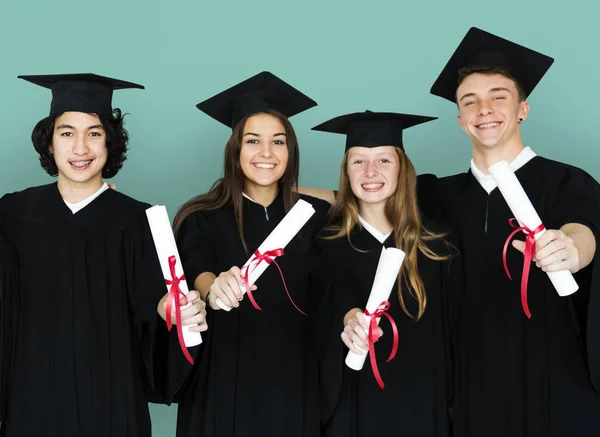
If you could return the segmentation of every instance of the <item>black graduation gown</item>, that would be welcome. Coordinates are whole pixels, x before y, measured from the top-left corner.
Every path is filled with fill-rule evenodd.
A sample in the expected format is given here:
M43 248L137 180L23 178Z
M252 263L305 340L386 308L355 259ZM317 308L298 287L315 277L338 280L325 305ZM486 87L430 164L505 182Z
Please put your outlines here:
M443 261L432 261L419 253L418 268L426 288L427 298L426 312L418 322L404 314L399 302L396 282L390 298L391 307L389 313L397 324L399 335L398 351L394 360L385 363L392 349L393 332L386 318L382 318L380 325L385 333L375 345L378 366L385 386L382 391L373 374L369 357L361 371L357 372L348 368L344 362L348 350L340 338L344 316L351 308L364 308L369 296L383 245L366 230L355 228L351 234L351 246L346 237L333 240L318 240L315 272L313 278L314 293L323 295L315 321L319 339L320 364L321 405L324 436L335 437L446 437L450 435L449 409L452 396L452 364L451 360L453 303L451 296L460 286L460 269L459 256ZM439 240L428 243L435 252L442 255L452 253L445 242ZM404 290L405 302L413 315L418 311L417 301L410 297L406 284ZM386 247L394 247L393 233L383 242Z
M461 295L458 357L460 378L458 408L456 416L457 436L480 437L541 437L600 436L600 325L598 250L592 265L574 276L581 289L570 297L559 297L545 273L533 264L529 275L528 298L532 319L527 319L521 307L520 290L523 256L513 248L508 249L508 265L513 277L512 283L503 271L502 254L504 242L513 229L508 222L512 215L498 188L488 194L470 172L439 180L437 193L431 191L434 186L430 180L421 184L423 203L427 212L447 219L459 236L465 275L465 292ZM594 179L580 169L540 157L535 157L515 173L547 229L558 229L566 223L583 223L594 232L596 241L600 243L600 188Z
M319 431L317 396L317 363L307 317L299 313L288 299L278 269L272 264L258 280L254 295L262 311L256 310L246 296L239 307L230 311L209 311L208 318L209 329L205 338L204 349L194 371L195 380L187 392L179 401L177 435L181 437L318 437ZM186 219L178 235L178 243L186 276L191 286L197 276L204 272L211 272L217 275L233 266L243 267L249 256L244 252L231 206L216 210L197 212ZM315 207L315 214L277 260L283 272L288 289L296 304L306 312L308 305L309 278L307 260L311 238L323 222L328 206L326 202L307 196L299 196ZM253 253L285 215L282 196L278 196L268 208L244 198L243 226L245 239L249 250Z
M12 361L14 357L14 345L16 322L13 311L8 311L15 299L16 293L18 276L18 261L16 253L6 240L0 237L0 423L5 422L7 403L7 398L12 366Z
M17 250L20 261L20 288L15 300L3 303L2 314L9 313L11 317L2 319L3 331L7 320L17 319L16 343L4 426L8 437L121 436L149 437L151 430L147 399L163 400L167 384L159 373L167 366L157 360L157 366L153 361L159 351L166 352L168 338L164 322L157 316L156 307L166 290L144 211L149 206L112 190L107 190L74 216L61 197L56 183L6 195L0 201L0 232ZM3 338L0 350L5 350L7 340Z

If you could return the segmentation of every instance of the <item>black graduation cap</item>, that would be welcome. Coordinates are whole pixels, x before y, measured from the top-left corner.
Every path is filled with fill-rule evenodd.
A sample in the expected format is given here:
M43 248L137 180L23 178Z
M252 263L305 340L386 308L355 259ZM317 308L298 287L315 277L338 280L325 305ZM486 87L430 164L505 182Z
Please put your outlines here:
M352 147L376 147L389 145L398 147L404 150L402 139L402 131L416 125L437 119L437 117L433 117L396 113L374 112L367 110L367 111L343 115L332 119L312 128L312 130L343 134L347 135L346 144L346 151Z
M68 111L101 114L112 113L112 98L113 90L134 88L145 89L142 85L89 73L82 74L25 75L17 77L52 90L52 98L50 114L61 114Z
M279 112L288 118L317 105L317 103L270 72L264 71L202 102L196 105L198 109L220 122L232 128L246 115L260 112L269 109Z
M501 67L515 77L527 96L531 93L553 63L555 59L477 28L472 27L468 32L429 91L433 94L455 102L458 85L458 69L465 67Z

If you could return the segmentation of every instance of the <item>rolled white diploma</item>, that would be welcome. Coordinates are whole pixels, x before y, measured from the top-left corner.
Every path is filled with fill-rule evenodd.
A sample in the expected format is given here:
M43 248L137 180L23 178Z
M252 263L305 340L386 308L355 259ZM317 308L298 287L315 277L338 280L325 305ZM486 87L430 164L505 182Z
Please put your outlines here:
M491 166L488 169L508 205L517 221L529 229L533 231L542 224L541 220L528 197L507 161L501 161ZM567 296L576 292L579 288L570 271L566 270L552 272L546 272L556 290L560 296ZM534 235L537 240L546 231L544 230Z
M286 215L259 247L257 250L262 254L268 251L285 247L297 234L313 215L315 211L311 204L301 199L290 209ZM263 261L256 265L249 273L248 280L250 287L254 284L264 272L270 264ZM226 311L232 310L217 297L216 303L219 307ZM241 269L242 275L254 258L253 254ZM244 295L246 292L245 285L241 283L241 290Z
M175 256L176 260L175 269L177 278L183 276L183 268L174 237L167 211L165 206L154 206L146 210L147 217L164 278L172 280L169 262L169 257ZM200 332L190 332L189 329L192 325L182 326L182 331L185 344L188 347L196 346L202 343L202 338ZM181 290L186 296L189 292L187 282L183 279L179 284ZM173 299L172 304L174 309L179 303ZM171 286L165 283L168 292ZM191 303L182 307L182 309L189 307Z
M370 313L374 313L382 302L389 300L394 285L397 279L402 264L406 254L402 250L395 248L385 248L384 246L380 257L371 291L366 306L366 310ZM345 360L346 365L350 368L357 371L362 369L367 357L369 351L367 350L361 356L349 351ZM370 323L371 317L364 315L365 320ZM377 325L380 321L378 317Z

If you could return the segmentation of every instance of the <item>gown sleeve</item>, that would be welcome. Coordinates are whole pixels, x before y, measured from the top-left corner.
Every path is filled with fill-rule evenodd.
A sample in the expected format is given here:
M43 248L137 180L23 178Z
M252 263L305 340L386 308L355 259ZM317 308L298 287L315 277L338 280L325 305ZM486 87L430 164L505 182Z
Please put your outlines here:
M459 379L460 373L458 370L459 366L458 360L460 355L458 351L459 344L458 337L459 310L461 308L459 304L464 282L461 257L457 250L454 247L450 252L451 258L444 262L444 270L445 274L444 279L443 313L444 321L443 326L445 337L445 361L446 378L448 390L448 404L451 410L449 414L452 414L454 406L460 403L460 383Z
M217 243L217 235L216 231L212 225L202 212L196 212L185 219L177 236L177 243L185 273L190 289L194 289L194 280L201 274L207 272L211 272L218 276L220 272L217 263L216 253L214 249Z
M434 174L422 174L417 177L417 196L419 208L422 214L429 219L441 222L446 222L449 207L443 192L441 181Z
M18 291L18 261L17 254L7 242L0 237L0 422L5 422L7 410L7 405L8 393L10 386L13 362L15 351L17 326L19 310Z
M557 229L568 223L580 223L589 227L595 233L600 230L600 187L596 181L589 175L585 172L577 168L569 167L563 172L562 177L553 193L549 194L554 197L548 208L547 215L544 219L546 227Z
M13 203L14 198L14 194L7 194L0 198L0 237L8 233L10 226L9 226L11 215L11 207Z
M589 302L587 314L587 336L586 340L587 344L588 362L592 384L597 392L600 393L600 260L597 252L593 262ZM596 241L598 245L600 235L596 234Z
M0 423L5 422L7 410L7 401L11 378L16 342L16 334L19 312L18 289L18 259L16 253L4 236L8 239L13 231L11 211L14 201L14 194L6 194L0 198ZM2 426L0 426L0 435L2 435Z
M140 370L142 374L147 398L151 402L171 404L175 394L184 383L189 373L191 366L184 357L179 345L176 326L169 332L164 321L157 312L159 302L166 293L168 293L145 213L127 230L125 252L127 283L131 319L134 342L137 346ZM197 356L200 346L187 348L193 358Z
M311 250L311 293L313 297L311 307L311 325L314 330L317 343L319 366L319 387L321 424L325 425L333 415L339 397L343 379L345 356L348 350L340 337L344 328L343 319L346 313L353 308L362 308L365 303L344 276L341 261L344 257L340 251L334 249L332 243L321 240L319 236L313 243Z
M220 272L217 262L215 247L219 243L216 231L203 212L196 212L185 219L176 237L177 244L179 252L189 289L195 289L194 281L201 273L210 272L218 276ZM194 348L196 355L192 355L195 361L193 367L188 363L179 349L177 338L171 336L169 355L170 359L169 371L170 379L182 383L175 387L172 383L172 389L168 391L172 401L178 402L185 396L188 391L193 389L200 367L201 356L205 348L205 344ZM210 308L207 304L207 320L211 321ZM205 336L205 340L209 339Z
M577 223L585 225L593 232L596 242L596 251L591 265L576 274L575 278L580 285L581 289L570 297L571 305L581 339L587 352L589 370L592 383L596 391L600 393L600 257L598 251L600 240L600 185L588 173L573 167L567 167L558 185L555 199L548 211L548 217L545 224L547 228L558 229L568 223ZM589 284L589 288L583 284Z
M309 200L315 210L315 223L314 227L313 238L317 236L323 229L328 223L330 218L329 213L331 206L329 203L321 199L313 199Z

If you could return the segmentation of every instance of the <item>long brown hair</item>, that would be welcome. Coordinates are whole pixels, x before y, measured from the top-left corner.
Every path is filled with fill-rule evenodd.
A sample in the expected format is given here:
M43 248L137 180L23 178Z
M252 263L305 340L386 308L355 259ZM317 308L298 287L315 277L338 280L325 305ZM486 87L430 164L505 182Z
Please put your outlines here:
M387 218L392 225L395 239L395 247L402 249L406 255L398 279L398 298L403 311L410 317L418 319L423 315L427 302L425 286L418 272L417 263L418 250L432 260L442 261L450 257L438 255L427 246L426 242L445 237L444 234L436 234L423 227L416 197L416 172L410 160L402 150L396 147L397 154L399 159L399 171L397 187L394 195L389 198L385 206L385 213ZM341 165L339 193L330 214L334 223L340 222L339 226L330 227L336 234L327 238L332 239L347 237L351 245L350 234L356 226L360 226L358 201L352 190L347 170L349 152L345 153ZM402 290L402 282L407 282L410 288L410 294L418 301L418 312L416 317L409 312L405 303Z
M218 209L229 205L233 206L237 227L244 248L248 254L248 248L244 239L243 224L243 194L245 177L240 164L240 154L242 146L244 128L248 119L256 114L248 114L237 123L226 145L224 155L224 176L215 182L207 193L196 196L184 204L176 214L173 225L175 234L177 234L186 218L198 211ZM298 198L297 189L299 169L299 149L296 134L289 120L282 114L274 110L266 109L259 112L270 115L278 119L284 127L287 139L288 159L286 170L279 182L279 189L282 193L285 212L289 211Z

